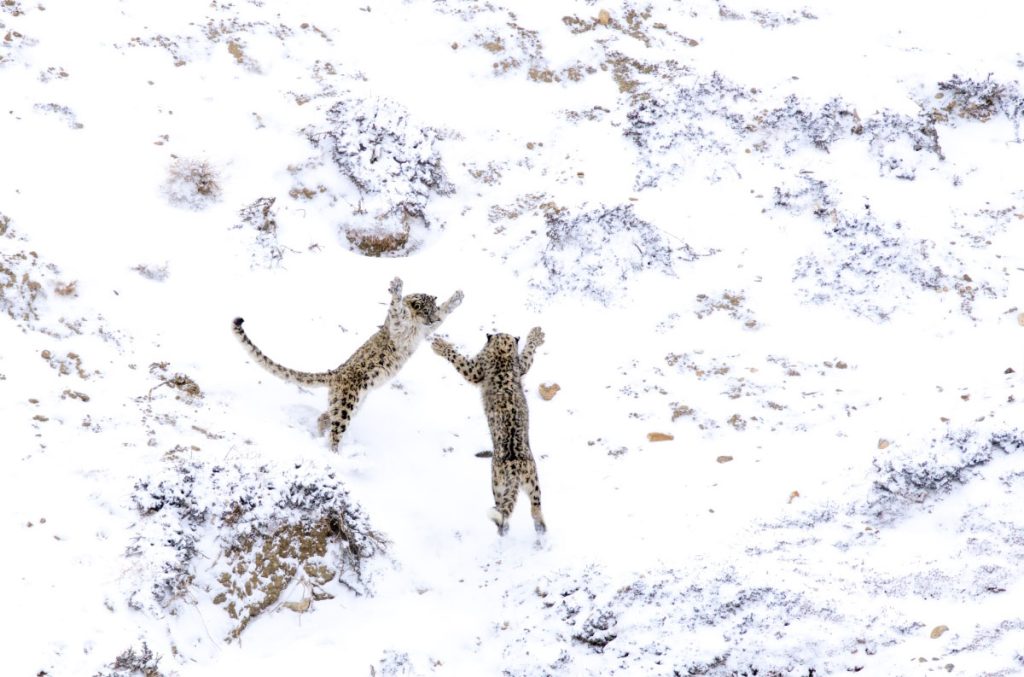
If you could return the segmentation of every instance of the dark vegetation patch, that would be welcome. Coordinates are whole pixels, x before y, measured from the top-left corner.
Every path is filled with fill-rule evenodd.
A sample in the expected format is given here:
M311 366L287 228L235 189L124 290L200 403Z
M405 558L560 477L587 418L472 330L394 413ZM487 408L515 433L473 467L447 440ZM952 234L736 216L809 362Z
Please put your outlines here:
M157 472L136 482L131 499L141 519L126 555L139 561L148 574L139 588L128 591L131 606L141 610L167 610L192 597L210 598L230 618L228 638L237 638L251 621L283 603L282 595L299 583L312 591L312 600L323 601L345 591L361 595L370 591L367 563L386 551L388 541L371 527L367 518L332 472L321 468L264 465L254 468L193 461L168 464Z
M869 505L870 512L877 517L888 521L905 511L905 506L947 494L955 488L966 483L978 475L978 470L998 456L1024 451L1024 431L1013 429L984 433L971 429L950 430L931 441L927 449L914 448L899 452L888 452L875 458L872 464L876 474L873 484L874 493Z
M306 130L310 141L325 152L328 159L346 179L353 183L358 195L342 218L341 229L346 240L355 250L369 256L402 255L414 249L419 242L415 232L431 226L426 207L431 197L449 195L454 189L447 177L438 146L439 132L432 128L418 125L404 108L395 102L382 99L363 99L348 93L327 111L327 130Z
M162 677L165 673L160 670L161 657L153 652L144 640L139 648L130 647L120 654L104 669L97 673L95 677Z
M699 255L685 242L672 242L658 227L636 216L632 205L620 205L610 208L601 208L574 214L563 208L555 208L545 211L547 245L540 259L547 275L537 285L549 292L572 290L607 303L620 294L630 278L646 270L656 270L666 274L674 274L673 263L678 260L695 261Z
M239 211L240 223L235 227L248 230L254 233L254 245L252 256L252 267L263 266L269 267L279 265L284 255L284 250L278 241L277 236L278 225L274 208L276 198L270 197L261 197Z

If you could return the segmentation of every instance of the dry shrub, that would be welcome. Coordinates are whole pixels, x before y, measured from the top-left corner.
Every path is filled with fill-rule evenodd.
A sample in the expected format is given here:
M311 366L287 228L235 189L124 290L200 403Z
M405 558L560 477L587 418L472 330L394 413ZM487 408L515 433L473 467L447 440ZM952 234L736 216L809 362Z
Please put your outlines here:
M367 594L371 592L368 562L385 553L389 541L372 528L367 517L329 467L312 462L274 464L269 462L253 467L196 460L168 465L137 482L131 499L141 517L127 554L147 574L134 582L137 587L127 590L131 607L161 616L186 599L208 596L226 615L222 629L228 639L236 639L259 615L283 605L284 595L293 584L305 585L312 601L325 601L344 593Z
M165 184L164 189L169 201L176 206L199 210L203 209L219 199L222 191L219 181L219 173L209 161L177 157L175 156L170 166L168 179Z

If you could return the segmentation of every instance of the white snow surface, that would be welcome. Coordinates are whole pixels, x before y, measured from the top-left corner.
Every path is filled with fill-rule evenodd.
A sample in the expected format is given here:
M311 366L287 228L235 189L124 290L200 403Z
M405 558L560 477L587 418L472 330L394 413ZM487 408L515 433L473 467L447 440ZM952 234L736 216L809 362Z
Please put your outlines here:
M0 3L0 521L9 618L3 675L835 675L1024 675L1024 421L1019 387L1024 369L1024 190L1022 5L1012 2L718 0L626 2L459 0L276 1L8 0ZM230 332L236 315L265 353L295 370L322 371L338 365L384 321L389 280L399 275L408 291L466 298L438 331L469 355L491 332L525 333L540 325L547 336L524 383L549 532L537 537L522 498L503 539L485 515L491 504L488 432L478 392L424 344L393 381L369 395L335 454L316 430L327 392L288 384L255 365ZM279 598L239 632L216 592L233 565L223 549L244 526L211 519L245 504L252 526L296 516L295 489L344 501L389 542L386 549L320 587L298 571ZM348 235L377 225L409 236L400 251L366 257ZM211 182L193 193L181 167L200 169ZM333 544L324 561L341 568L347 543ZM561 390L545 401L538 386L556 383Z

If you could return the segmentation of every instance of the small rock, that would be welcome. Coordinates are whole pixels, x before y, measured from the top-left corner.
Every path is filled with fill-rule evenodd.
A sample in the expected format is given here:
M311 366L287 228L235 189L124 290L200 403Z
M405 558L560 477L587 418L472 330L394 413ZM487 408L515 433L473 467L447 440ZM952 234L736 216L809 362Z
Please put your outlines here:
M949 630L948 626L944 625L938 625L931 631L930 636L932 639L936 639L940 637Z
M788 503L792 503L796 498L800 497L800 495L798 491L794 490L795 491L792 491L789 497Z
M1011 374L1015 373L1015 371L1012 367L1008 367L1004 372L1004 374Z
M556 383L550 385L544 384L540 384L539 389L540 396L546 401L551 400L560 389L560 386Z
M1018 316L1018 323L1022 326L1024 326L1024 313L1020 313Z
M609 25L610 21L610 14L607 10L603 9L598 12L598 23L605 26Z
M878 444L878 448L879 450L883 450L890 446L890 441L889 441L885 439L879 439Z
M658 432L652 432L647 434L647 437L650 442L669 441L673 440L674 436L670 434Z
M716 461L721 464L730 462L733 460L733 456L727 455L722 455L717 457Z

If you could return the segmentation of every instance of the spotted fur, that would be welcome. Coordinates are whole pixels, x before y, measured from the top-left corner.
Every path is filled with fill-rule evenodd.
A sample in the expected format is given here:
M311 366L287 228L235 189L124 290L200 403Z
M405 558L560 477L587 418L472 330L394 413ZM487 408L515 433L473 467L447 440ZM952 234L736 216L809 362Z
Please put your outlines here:
M488 335L485 347L475 358L464 357L447 341L436 337L432 344L433 351L448 360L468 382L481 386L482 399L493 443L492 470L492 489L494 504L489 516L497 524L499 536L507 533L509 519L521 488L529 496L535 528L538 533L545 533L546 527L541 510L541 495L536 465L528 439L528 407L521 380L531 367L536 349L543 343L544 335L538 326L530 331L522 353L518 349L518 338L505 334Z
M299 371L283 366L267 357L248 337L242 326L244 319L236 318L233 322L233 331L258 364L279 377L304 385L326 385L329 389L329 408L319 419L320 434L329 429L330 448L337 450L354 414L370 390L393 377L410 357L425 337L432 333L462 301L464 295L458 290L438 308L435 296L419 293L402 296L402 281L395 277L389 288L391 299L385 323L341 365L331 371L315 372Z

